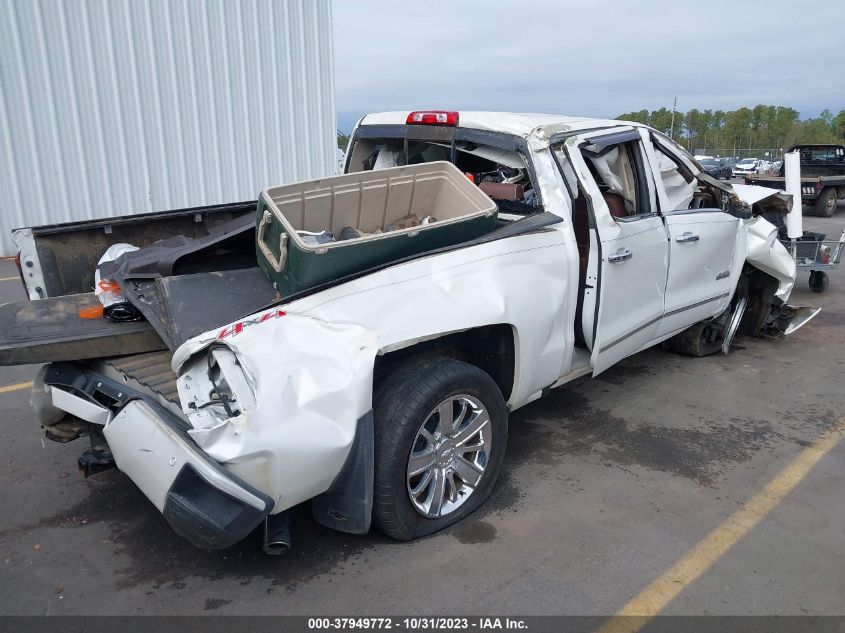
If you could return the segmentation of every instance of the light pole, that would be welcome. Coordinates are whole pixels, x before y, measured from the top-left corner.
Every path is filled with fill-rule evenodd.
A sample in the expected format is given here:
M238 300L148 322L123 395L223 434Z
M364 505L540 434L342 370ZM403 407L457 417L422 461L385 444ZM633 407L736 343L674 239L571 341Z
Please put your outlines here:
M673 139L674 127L675 116L677 100L677 97L675 97L673 102L673 106L671 118L670 131L670 139Z

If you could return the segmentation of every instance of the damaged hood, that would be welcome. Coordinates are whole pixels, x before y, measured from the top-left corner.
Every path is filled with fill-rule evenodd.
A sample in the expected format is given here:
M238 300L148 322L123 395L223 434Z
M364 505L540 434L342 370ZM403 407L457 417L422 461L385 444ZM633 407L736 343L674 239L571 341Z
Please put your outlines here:
M756 206L759 212L774 213L789 213L791 209L793 196L781 190L777 190L766 187L756 185L734 184L731 187L735 195L741 200L753 208Z
M707 172L696 168L696 177L702 182L726 193L731 199L735 207L745 207L757 215L764 213L777 213L786 214L790 212L792 204L792 195L780 190L756 185L734 184L725 183L714 178Z

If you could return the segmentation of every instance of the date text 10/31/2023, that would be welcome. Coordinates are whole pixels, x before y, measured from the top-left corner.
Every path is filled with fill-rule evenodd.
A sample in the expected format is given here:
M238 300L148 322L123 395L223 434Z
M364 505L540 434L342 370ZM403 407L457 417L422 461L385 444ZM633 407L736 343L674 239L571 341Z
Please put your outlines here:
M391 630L406 631L429 630L524 630L528 627L526 622L520 618L494 617L478 617L474 618L460 617L429 617L420 616L403 618L381 617L359 617L309 618L307 624L309 630Z

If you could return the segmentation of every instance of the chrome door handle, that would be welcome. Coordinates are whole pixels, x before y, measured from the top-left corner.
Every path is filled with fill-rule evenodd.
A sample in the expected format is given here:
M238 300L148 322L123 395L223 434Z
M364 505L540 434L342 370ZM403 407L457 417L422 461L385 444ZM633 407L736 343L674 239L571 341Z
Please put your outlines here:
M625 248L620 248L617 252L609 255L607 260L611 263L617 263L626 261L631 259L633 255L631 251Z
M700 240L699 236L690 232L685 232L676 238L676 242L682 243L689 242L695 242Z

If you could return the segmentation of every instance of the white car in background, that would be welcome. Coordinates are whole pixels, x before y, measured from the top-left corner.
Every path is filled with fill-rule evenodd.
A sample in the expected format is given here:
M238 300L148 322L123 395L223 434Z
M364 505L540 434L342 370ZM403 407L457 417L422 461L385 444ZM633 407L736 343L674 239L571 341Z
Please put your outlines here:
M751 158L743 159L733 167L732 173L733 177L743 177L747 175L767 173L771 166L769 162L761 159Z

